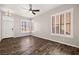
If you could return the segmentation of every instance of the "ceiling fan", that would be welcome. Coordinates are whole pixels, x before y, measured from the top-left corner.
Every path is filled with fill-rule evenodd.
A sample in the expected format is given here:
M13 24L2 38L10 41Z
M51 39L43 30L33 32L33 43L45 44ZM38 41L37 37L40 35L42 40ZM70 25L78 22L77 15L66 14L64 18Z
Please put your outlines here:
M29 9L25 8L22 9L24 9L32 12L33 15L36 15L36 12L40 12L40 10L38 9L33 9L32 4L29 4Z

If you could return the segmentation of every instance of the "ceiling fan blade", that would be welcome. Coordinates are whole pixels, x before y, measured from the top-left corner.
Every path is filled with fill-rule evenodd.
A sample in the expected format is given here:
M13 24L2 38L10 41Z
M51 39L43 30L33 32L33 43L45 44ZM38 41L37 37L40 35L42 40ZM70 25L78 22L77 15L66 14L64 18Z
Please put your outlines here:
M41 11L39 10L33 10L31 11L37 12Z
M35 16L37 14L32 11L32 12Z

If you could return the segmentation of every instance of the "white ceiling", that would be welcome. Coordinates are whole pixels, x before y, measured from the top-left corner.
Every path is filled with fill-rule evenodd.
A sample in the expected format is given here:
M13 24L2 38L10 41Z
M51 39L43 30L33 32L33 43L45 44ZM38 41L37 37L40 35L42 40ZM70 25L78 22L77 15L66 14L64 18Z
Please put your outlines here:
M0 6L1 10L5 11L10 10L10 12L11 12L18 15L26 17L31 17L31 18L44 13L52 9L61 5L62 4L32 4L33 9L40 9L40 12L37 12L36 15L34 15L30 12L27 10L22 9L24 8L29 9L29 5L27 4L1 4Z

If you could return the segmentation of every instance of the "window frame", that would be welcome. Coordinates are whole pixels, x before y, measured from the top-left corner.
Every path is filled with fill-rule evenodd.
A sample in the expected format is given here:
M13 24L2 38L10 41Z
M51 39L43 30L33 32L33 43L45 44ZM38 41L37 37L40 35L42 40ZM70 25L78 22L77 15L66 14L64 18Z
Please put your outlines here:
M60 36L64 37L68 37L73 38L73 29L74 25L73 20L73 8L67 10L57 13L56 13L52 15L51 16L51 35ZM66 32L66 13L69 12L71 13L71 17L70 22L71 23L70 26L70 35L67 35ZM60 15L63 14L64 14L64 34L60 34ZM56 30L56 16L59 15L59 33L57 35ZM55 23L55 32L53 34L52 29L52 17L55 17L55 21L54 19Z
M21 33L26 33L30 32L30 21L26 19L21 19ZM22 22L26 22L26 31L22 31L22 24L23 26ZM28 31L27 29L28 26ZM25 28L25 25L24 26Z

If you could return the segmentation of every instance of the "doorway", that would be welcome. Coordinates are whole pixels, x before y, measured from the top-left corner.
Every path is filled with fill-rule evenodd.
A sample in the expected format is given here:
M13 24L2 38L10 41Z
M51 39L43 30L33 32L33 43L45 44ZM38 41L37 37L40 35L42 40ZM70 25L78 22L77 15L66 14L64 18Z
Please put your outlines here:
M2 19L2 38L5 38L14 37L14 19L11 17L7 16L3 16Z

